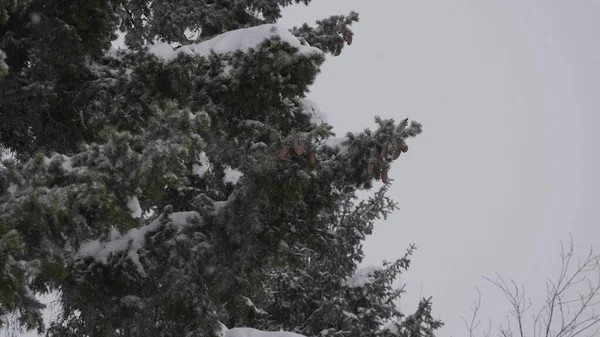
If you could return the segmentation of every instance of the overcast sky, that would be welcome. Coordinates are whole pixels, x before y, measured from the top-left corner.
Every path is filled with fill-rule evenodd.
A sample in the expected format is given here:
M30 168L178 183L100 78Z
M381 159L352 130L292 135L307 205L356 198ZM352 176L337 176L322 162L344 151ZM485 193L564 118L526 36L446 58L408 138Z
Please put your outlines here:
M381 221L366 244L367 265L400 257L411 241L418 245L411 269L402 277L409 287L401 308L410 311L420 296L433 296L435 314L447 324L437 336L465 336L460 316L468 315L478 287L483 291L484 314L501 320L507 312L501 294L481 278L497 272L525 285L534 299L543 293L543 278L557 273L559 245L571 232L581 253L599 240L600 160L600 135L595 132L600 122L600 0L436 0L361 0L314 0L309 7L295 6L286 10L281 25L287 28L331 15L359 11L362 20L356 25L354 43L338 57L331 57L324 65L310 96L328 116L338 134L372 125L374 115L398 119L409 117L424 124L424 133L409 143L410 151L393 164L390 175L395 182L390 192L401 208L386 221Z
M500 321L507 313L500 293L481 277L498 273L524 284L534 300L543 294L544 279L559 272L559 240L567 240L571 232L581 255L595 242L600 250L600 150L600 136L597 131L600 121L600 1L596 0L452 0L406 0L314 0L309 7L300 6L287 9L281 24L287 27L352 10L360 12L360 22L356 25L354 43L339 56L328 59L309 97L319 105L339 133L374 125L372 115L398 119L409 117L424 124L424 133L408 143L411 149L392 165L390 177L396 180L389 193L402 208L385 221L381 221L366 244L367 264L399 258L411 241L418 245L411 269L402 277L409 287L401 308L411 311L420 295L433 297L435 312L446 324L439 336L465 336L460 316L467 316L477 295L476 286L483 292L483 311Z

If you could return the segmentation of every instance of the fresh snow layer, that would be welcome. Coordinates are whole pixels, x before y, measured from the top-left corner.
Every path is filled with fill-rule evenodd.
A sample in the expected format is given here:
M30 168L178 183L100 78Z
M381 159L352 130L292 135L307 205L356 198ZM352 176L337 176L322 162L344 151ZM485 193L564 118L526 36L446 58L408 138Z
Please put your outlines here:
M127 205L130 211L133 218L141 218L142 215L142 211L138 198L134 196L135 197L129 198L128 203Z
M348 150L348 146L344 144L343 143L348 140L348 139L347 135L343 137L333 137L327 138L321 146L325 145L332 148L339 148L339 154L346 154ZM355 136L359 136L360 133L356 132L351 133Z
M167 61L174 59L180 53L191 55L208 56L213 51L218 54L222 54L232 52L239 50L246 52L251 48L255 48L265 40L278 35L282 40L299 49L299 52L304 54L317 53L322 53L319 49L302 44L296 37L287 30L275 24L266 24L258 26L230 31L219 35L209 40L198 43L183 46L175 50L167 43L159 43L149 47L149 53L153 54Z
M0 146L0 161L10 160L11 159L15 159L16 155L15 153L7 149L1 148Z
M382 331L388 331L392 333L397 335L399 331L398 327L396 322L389 322L380 327L381 332Z
M255 306L255 305L249 298L245 297L245 301L247 306L253 309L256 313L261 314L267 314L265 311Z
M383 268L379 266L368 266L359 269L350 277L346 281L345 285L352 288L364 287L366 285L374 282L374 274L375 272L383 270Z
M192 220L192 219L196 220L201 219L201 217L199 213L194 211L187 211L185 212L175 212L171 214L170 218L173 222L173 224L177 227L181 227L186 225L188 220Z
M71 158L65 155L59 154L55 154L51 157L48 157L44 156L43 161L44 159L44 164L49 165L56 160L62 161L61 162L61 168L65 171L70 173L73 169L72 165Z
M224 169L224 175L223 180L225 184L230 183L234 185L235 185L243 175L244 174L240 171L236 169L234 169L228 166L227 165Z
M325 145L332 148L339 148L339 154L343 155L347 153L348 151L348 146L344 145L343 143L349 139L346 137L331 137L326 139L322 145Z
M213 215L217 215L224 208L232 202L236 200L236 196L235 191L229 195L227 199L228 200L220 201L213 201L213 209L212 213Z
M201 165L193 164L193 174L201 178L203 178L206 173L209 169L211 165L211 164L208 157L207 157L206 153L202 152L198 155L198 161Z
M13 195L17 192L18 188L19 187L15 184L11 184L7 189L6 191L12 195Z
M359 319L357 315L353 313L343 310L342 309L342 314L348 318L351 319L357 320Z
M240 328L233 328L228 330L224 332L223 337L305 337L305 336L298 334L290 332L278 331L265 331L259 330L252 328L238 327Z
M154 231L161 225L161 219L157 219L147 225L139 228L130 229L126 234L120 234L115 230L112 234L111 240L106 242L101 242L98 240L93 240L83 244L80 248L77 255L81 257L92 257L96 260L104 264L108 263L108 258L113 254L127 250L129 246L128 258L135 264L138 271L142 277L146 275L143 267L139 259L138 251L145 245L145 237L147 233ZM187 224L188 219L193 218L200 219L201 217L199 213L193 211L191 212L175 212L170 215L170 219L175 226L182 227Z
M328 121L326 114L321 111L315 102L307 99L302 99L301 102L303 111L311 117L311 123L318 125L322 123L327 123Z

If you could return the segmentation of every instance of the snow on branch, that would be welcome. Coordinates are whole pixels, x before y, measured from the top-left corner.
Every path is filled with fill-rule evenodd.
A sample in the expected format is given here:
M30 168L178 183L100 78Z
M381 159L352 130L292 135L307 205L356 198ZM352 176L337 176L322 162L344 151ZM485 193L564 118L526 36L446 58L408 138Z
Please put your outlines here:
M298 334L290 332L280 331L266 331L258 330L253 328L237 327L239 328L234 328L227 330L223 333L223 337L305 337L305 336Z
M373 266L367 266L359 269L351 276L347 278L345 285L351 288L358 288L363 287L368 284L375 282L375 273L383 270L383 267L379 266L371 265Z
M322 51L316 48L300 42L300 40L287 30L274 24L267 24L258 26L230 31L219 35L209 40L195 44L185 45L175 50L169 43L160 43L150 46L148 52L169 62L181 53L190 55L205 56L210 55L211 51L219 54L223 54L240 50L244 52L259 45L265 40L276 36L280 36L281 40L288 43L294 47L298 48L300 53L306 54L317 53L322 53Z
M310 116L311 123L318 125L322 123L328 123L328 119L325 113L318 107L316 103L308 99L304 99L300 100L302 107L304 113Z
M159 227L163 220L159 218L147 225L129 230L126 234L120 234L115 230L111 236L111 240L104 242L97 240L93 240L83 244L79 250L77 256L82 257L90 257L104 264L108 264L108 259L114 254L125 251L129 249L128 258L135 264L140 275L145 276L145 271L139 259L138 251L145 246L146 234L156 231ZM189 212L175 212L170 214L169 219L175 227L181 229L192 219L201 220L200 214L194 211Z

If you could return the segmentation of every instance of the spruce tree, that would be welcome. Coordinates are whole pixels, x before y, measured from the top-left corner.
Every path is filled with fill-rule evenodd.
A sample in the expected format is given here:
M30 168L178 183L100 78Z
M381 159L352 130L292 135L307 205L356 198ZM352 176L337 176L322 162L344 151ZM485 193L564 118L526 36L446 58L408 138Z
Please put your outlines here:
M0 165L0 320L15 313L24 328L44 331L40 303L34 295L58 290L62 317L47 328L48 336L218 336L226 326L231 336L256 330L267 331L285 330L311 336L431 336L441 323L431 318L430 301L423 301L414 315L405 316L394 306L402 291L392 288L394 278L409 265L411 248L405 257L374 270L356 270L363 257L361 242L371 233L373 222L396 207L386 196L389 165L408 149L406 140L422 132L419 122L376 119L377 128L334 138L333 128L318 117L318 107L305 98L327 53L338 55L354 39L350 26L359 20L356 13L329 17L316 23L287 30L276 25L282 7L309 0L198 0L110 0L88 1L32 0L0 2L0 48L7 54L5 68L0 57L0 97L1 145L15 154ZM356 191L373 187L374 178L386 183L370 200L357 202ZM125 36L126 49L109 49L118 28Z

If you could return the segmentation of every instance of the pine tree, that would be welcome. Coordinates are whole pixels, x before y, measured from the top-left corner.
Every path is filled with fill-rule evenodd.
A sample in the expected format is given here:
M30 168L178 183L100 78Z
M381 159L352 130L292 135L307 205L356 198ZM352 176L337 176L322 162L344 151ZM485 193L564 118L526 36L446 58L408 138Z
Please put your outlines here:
M391 263L385 261L382 267L371 266L357 269L357 264L364 258L360 244L372 230L374 220L385 217L397 207L385 194L390 185L385 185L372 198L356 203L353 192L344 196L335 211L325 235L308 247L294 247L296 256L300 257L295 265L287 264L271 271L262 308L255 316L259 326L269 330L274 328L295 331L308 336L429 336L442 324L431 317L431 309L429 300L422 301L416 314L407 317L398 309L397 305L403 290L394 288L393 283L398 275L409 267L410 259L415 247L411 246L403 257Z
M293 331L307 335L357 335L430 336L441 323L432 319L428 300L421 303L416 314L406 317L393 305L402 292L391 287L396 275L409 266L409 255L372 272L358 286L352 281L362 257L361 241L371 232L374 220L386 215L396 207L385 195L391 162L408 149L406 140L421 133L420 123L377 119L378 128L335 138L331 126L314 117L317 108L305 98L328 52L336 56L354 37L350 27L359 15L335 16L288 31L276 25L282 7L294 3L290 0L235 1L143 0L56 1L28 0L0 4L0 48L6 52L9 71L0 82L0 144L14 153L0 168L0 318L15 312L24 328L43 330L42 305L34 295L59 291L62 316L47 329L50 336L218 336L224 326ZM386 185L369 200L356 203L356 190L372 188L374 179L382 179ZM108 49L118 27L124 33L127 50ZM380 328L386 322L395 328Z

